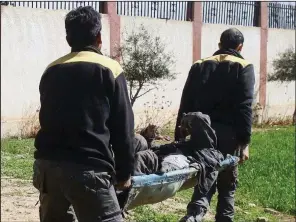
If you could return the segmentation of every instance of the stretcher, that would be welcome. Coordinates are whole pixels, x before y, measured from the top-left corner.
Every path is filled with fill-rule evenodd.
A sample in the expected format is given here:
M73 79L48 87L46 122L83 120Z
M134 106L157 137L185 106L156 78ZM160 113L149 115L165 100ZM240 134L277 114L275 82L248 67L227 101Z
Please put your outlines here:
M188 189L193 187L197 184L197 180L200 167L188 167L190 168L180 170L172 171L167 173L161 174L154 174L139 176L134 176L132 179L132 186L129 192L127 201L125 205L123 210L127 211L139 206L150 204L158 203L163 201L174 196L177 192ZM217 170L221 171L228 167L237 165L239 161L239 158L235 156L228 156L220 165Z

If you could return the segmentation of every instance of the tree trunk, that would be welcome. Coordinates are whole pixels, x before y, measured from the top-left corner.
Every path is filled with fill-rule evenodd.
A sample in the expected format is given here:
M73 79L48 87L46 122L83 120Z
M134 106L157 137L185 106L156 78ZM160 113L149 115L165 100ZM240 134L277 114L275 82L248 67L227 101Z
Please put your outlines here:
M134 96L131 100L131 106L133 107L135 101L135 97Z
M142 82L141 84L140 82L137 90L134 96L132 96L132 87L130 90L131 95L132 99L131 97L131 102L132 108L136 100L137 99L140 92L143 86Z

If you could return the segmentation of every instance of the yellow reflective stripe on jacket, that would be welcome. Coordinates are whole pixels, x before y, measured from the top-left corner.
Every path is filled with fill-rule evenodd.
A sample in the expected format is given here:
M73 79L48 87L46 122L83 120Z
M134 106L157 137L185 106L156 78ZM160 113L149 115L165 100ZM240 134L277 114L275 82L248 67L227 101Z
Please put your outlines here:
M95 63L110 69L112 72L115 78L123 72L122 68L118 62L108 57L99 54L94 52L84 51L80 51L82 52L74 52L66 55L58 59L52 63L47 67L47 69L56 65L63 64L79 62L86 62Z
M221 55L217 55L213 56L203 59L197 61L193 64L200 63L201 63L205 61L211 61L222 62L226 61L235 62L240 64L244 67L245 67L250 64L251 64L251 63L245 60L232 55L224 54L219 54Z

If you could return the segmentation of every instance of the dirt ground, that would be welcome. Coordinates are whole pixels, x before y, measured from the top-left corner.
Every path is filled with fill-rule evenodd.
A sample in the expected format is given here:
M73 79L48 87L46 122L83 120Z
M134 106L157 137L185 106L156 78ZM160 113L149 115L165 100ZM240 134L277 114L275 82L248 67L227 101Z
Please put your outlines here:
M29 180L24 182L16 179L5 178L1 178L1 222L39 222L38 213L38 204L36 205L38 198L38 194L35 188L31 184Z
M16 179L2 177L1 180L1 222L39 222L38 212L38 208L39 204L37 204L38 198L38 193L36 189L32 186L30 181L24 181ZM171 213L180 213L180 209L186 209L186 205L178 201L178 197L175 197L158 204L150 205L152 209L156 209L159 211L163 211L167 212L168 208ZM280 220L282 222L288 222L295 221L295 218L283 216ZM214 221L214 216L212 212L210 212L205 216L206 221Z
M38 193L36 189L32 186L30 181L22 181L17 179L7 178L3 177L5 178L1 178L1 222L39 222L38 213L38 208L39 204L36 205L38 198ZM152 205L152 208L158 209L170 209L170 211L177 211L180 209L186 209L186 205L178 203L177 198L173 198L158 204ZM213 216L209 213L206 217L210 218Z
M181 208L183 210L187 208L187 204L181 202L183 202L183 201L179 199L181 198L175 197L168 199L160 203L150 205L153 210L163 212L177 214L181 216L180 218L185 215L180 213ZM212 213L210 209L204 217L204 220L207 221L214 221L214 216L213 211Z

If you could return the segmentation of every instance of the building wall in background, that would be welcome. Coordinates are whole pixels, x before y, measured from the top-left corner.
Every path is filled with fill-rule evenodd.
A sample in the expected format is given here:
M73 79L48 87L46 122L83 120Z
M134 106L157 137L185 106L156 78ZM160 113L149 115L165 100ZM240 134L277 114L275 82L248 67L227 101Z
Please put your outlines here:
M275 117L281 117L290 116L293 114L295 107L295 81L289 83L271 82L267 82L266 107L265 114L265 118L270 117L268 116ZM268 29L267 56L268 54L267 61L267 71L269 75L273 70L272 65L272 61L277 58L278 54L283 52L289 48L295 48L295 30L275 29Z
M40 79L44 70L49 63L69 52L70 49L65 40L64 17L67 11L23 8L3 6L1 10L1 23L2 27L1 38L1 96L1 136L5 135L11 131L15 133L20 120L25 117L28 112L34 112L39 104L39 95L38 88ZM164 82L160 90L149 93L136 101L134 108L137 124L143 119L144 111L148 109L147 102L153 103L156 99L158 104L164 101L164 109L159 115L163 118L170 113L176 113L178 108L183 88L190 68L193 62L193 49L196 42L193 42L194 27L190 21L181 21L138 17L120 16L121 43L123 43L125 36L141 24L145 26L152 35L158 35L167 45L168 52L173 52L176 62L174 69L178 74L176 81ZM291 115L295 105L295 83L288 84L272 83L267 83L266 110L266 118L271 117ZM242 55L248 60L254 64L256 75L256 91L258 91L260 80L260 27L237 26L245 36L245 43ZM288 47L295 46L295 30L268 29L268 62L267 67L269 73L271 69L271 62L278 54ZM219 24L202 24L201 40L201 47L196 49L201 51L201 57L211 56L217 49L220 35L223 31L231 26ZM109 15L103 15L102 21L103 25L103 53L110 56L110 36L112 32ZM172 102L170 109L165 106L165 101Z

